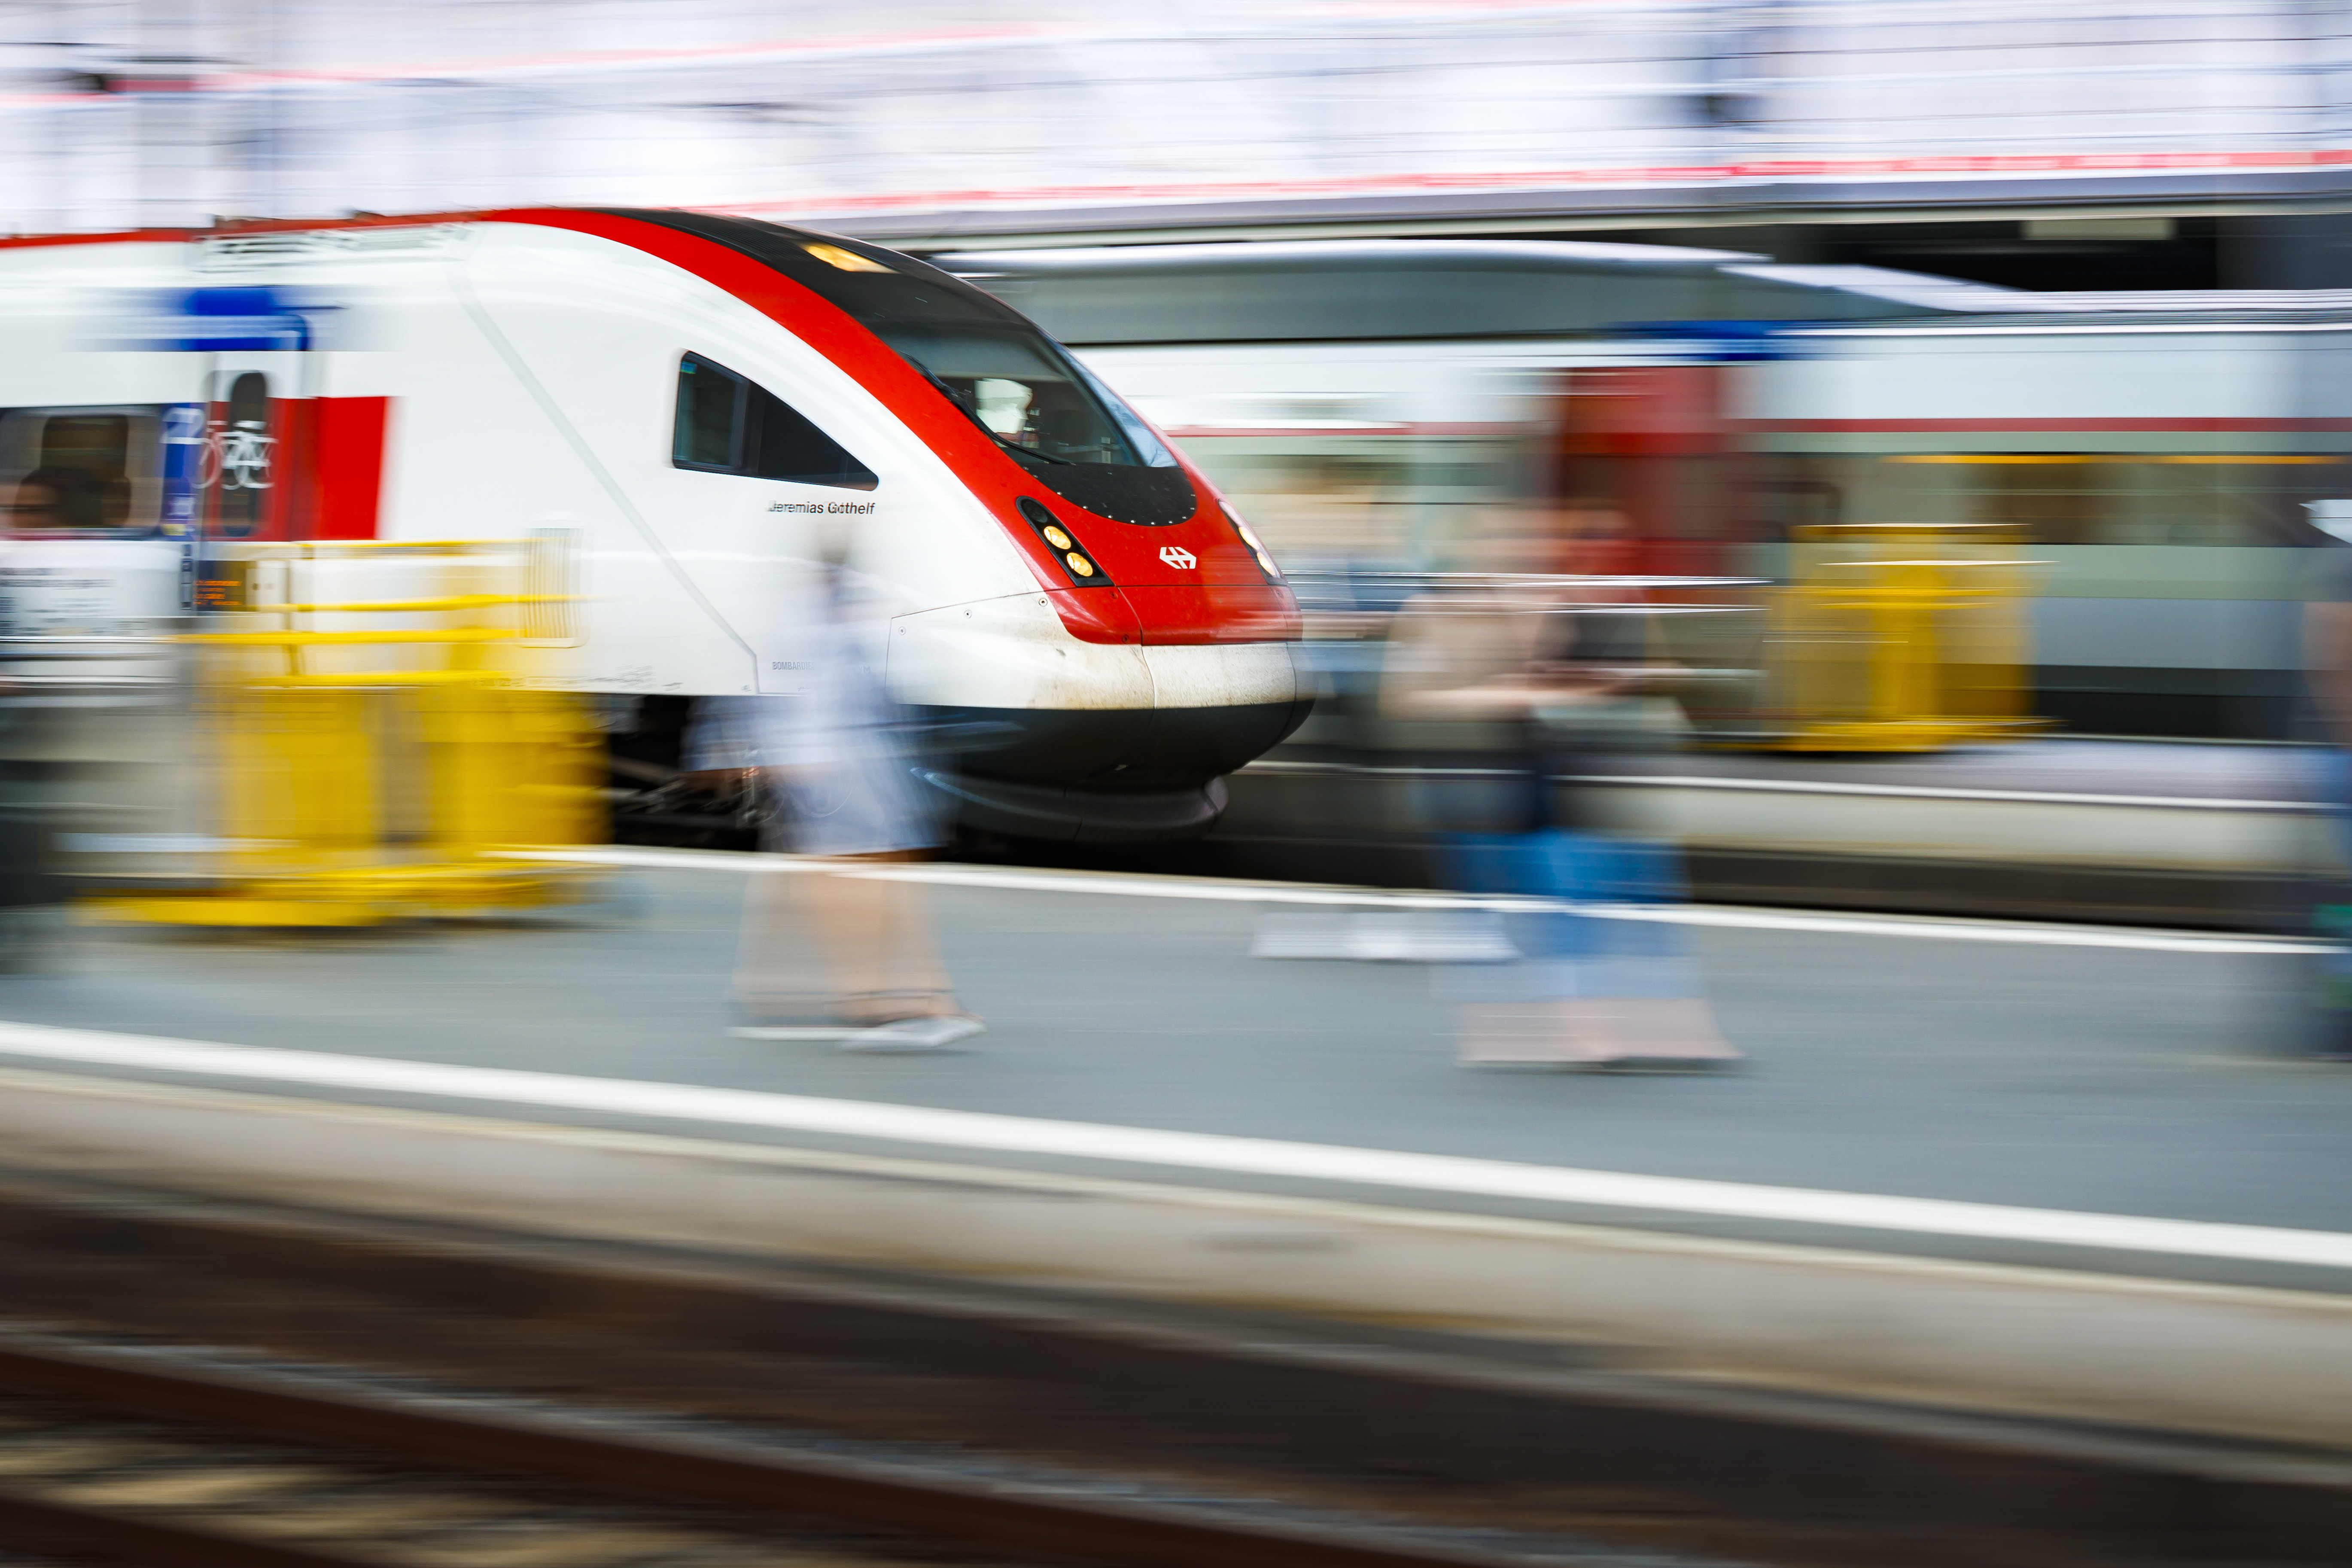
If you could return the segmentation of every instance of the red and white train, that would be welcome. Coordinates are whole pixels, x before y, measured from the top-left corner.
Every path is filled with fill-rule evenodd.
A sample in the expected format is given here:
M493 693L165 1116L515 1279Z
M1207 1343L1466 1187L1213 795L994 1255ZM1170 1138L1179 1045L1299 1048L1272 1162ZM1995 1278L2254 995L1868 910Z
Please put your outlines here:
M206 560L242 541L530 538L576 597L526 647L530 679L590 692L693 697L792 691L798 682L788 609L820 528L850 527L849 567L884 600L892 689L961 739L961 770L943 778L971 824L1037 837L1138 840L1202 830L1223 800L1217 779L1275 744L1303 719L1310 698L1292 663L1297 607L1276 564L1208 482L1129 407L1018 312L965 280L870 244L749 220L674 211L527 210L0 241L0 491L19 540L54 542L0 565L7 631L73 631L92 615L164 617L205 608ZM103 545L110 585L95 604L81 561Z

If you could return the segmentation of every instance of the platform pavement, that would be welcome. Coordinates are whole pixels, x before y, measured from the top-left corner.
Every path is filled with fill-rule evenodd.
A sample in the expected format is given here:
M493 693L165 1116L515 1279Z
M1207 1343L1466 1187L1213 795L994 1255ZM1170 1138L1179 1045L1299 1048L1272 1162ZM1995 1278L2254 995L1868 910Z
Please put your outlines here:
M887 1058L729 1037L723 995L747 857L651 854L616 874L636 892L633 915L597 923L236 940L85 931L59 972L0 977L0 1017L16 1024L306 1052L799 1097L819 1106L936 1108L1095 1130L1094 1141L855 1128L821 1114L756 1126L719 1112L567 1105L478 1086L352 1087L248 1067L229 1072L58 1059L32 1032L0 1026L0 1064L819 1149L874 1152L1710 1235L2335 1291L2352 1282L2352 1070L2285 1054L2305 956L2274 944L2200 935L1698 910L1696 935L1727 1030L1750 1059L1733 1074L1653 1077L1457 1067L1428 970L1409 964L1253 960L1246 953L1261 903L1309 890L940 866L934 889L950 966L991 1029L969 1052ZM1286 1145L1463 1159L1600 1177L1554 1190L1351 1176L1297 1163L1124 1157L1119 1128L1283 1141ZM2307 1249L2101 1243L2100 1215L2315 1232L2347 1258L2315 1263ZM2088 1229L1895 1217L1847 1223L1872 1200L1942 1200L2090 1217ZM1657 1202L1609 1184L1610 1173L1728 1184L1729 1204ZM1774 1200L1790 1192L1851 1195L1843 1209Z

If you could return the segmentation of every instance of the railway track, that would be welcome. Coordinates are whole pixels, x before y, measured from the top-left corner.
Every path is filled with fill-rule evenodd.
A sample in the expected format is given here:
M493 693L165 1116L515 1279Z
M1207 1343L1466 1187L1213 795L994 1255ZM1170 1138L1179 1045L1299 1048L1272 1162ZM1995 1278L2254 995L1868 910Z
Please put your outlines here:
M2352 1455L1811 1396L1651 1373L1565 1346L1528 1345L609 1244L520 1237L0 1172L0 1550L107 1551L136 1563L404 1563L448 1568L597 1568L732 1563L1467 1563L1903 1568L2153 1568L2221 1563L2339 1568L2352 1537ZM159 1556L159 1530L192 1537Z
M1472 1568L1580 1560L1553 1553L1496 1552L1175 1508L1021 1492L901 1465L780 1451L769 1445L635 1432L522 1412L317 1385L299 1377L195 1364L147 1352L0 1334L0 1546L180 1568L613 1568L799 1563L853 1566L949 1561L1129 1564L1149 1568Z

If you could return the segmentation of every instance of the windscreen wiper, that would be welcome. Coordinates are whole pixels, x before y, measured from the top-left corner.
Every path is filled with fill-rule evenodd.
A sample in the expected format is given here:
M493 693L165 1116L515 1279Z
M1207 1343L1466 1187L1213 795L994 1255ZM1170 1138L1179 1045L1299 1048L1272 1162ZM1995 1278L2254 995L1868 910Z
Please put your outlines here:
M1075 460L1055 456L1022 445L987 426L975 413L973 419L988 435L1001 446L1017 456L1047 463L1075 467Z

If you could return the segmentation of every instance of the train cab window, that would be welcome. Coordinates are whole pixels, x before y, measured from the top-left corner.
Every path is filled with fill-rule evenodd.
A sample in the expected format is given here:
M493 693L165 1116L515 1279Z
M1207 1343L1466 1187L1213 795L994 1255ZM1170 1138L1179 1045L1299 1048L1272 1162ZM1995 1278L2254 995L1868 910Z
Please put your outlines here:
M678 371L672 462L676 468L870 491L879 483L873 472L803 416L758 384L698 354L683 355Z
M969 282L915 259L846 238L719 215L631 209L625 216L709 238L758 260L842 310L898 354L1019 466L1025 479L1096 514L1147 527L1180 523L1194 514L1200 498L1189 476L1147 423L1090 372L1018 312Z
M720 472L739 472L746 384L741 377L690 354L681 362L677 383L673 460L677 467Z
M1143 422L1041 334L958 323L896 322L879 334L1016 455L1053 463L1173 468L1174 458Z

